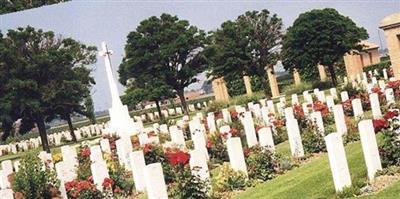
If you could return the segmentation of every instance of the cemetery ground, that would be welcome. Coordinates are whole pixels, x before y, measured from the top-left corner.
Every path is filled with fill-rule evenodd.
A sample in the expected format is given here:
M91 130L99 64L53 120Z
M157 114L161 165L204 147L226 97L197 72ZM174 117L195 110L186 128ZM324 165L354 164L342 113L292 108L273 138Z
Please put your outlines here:
M262 183L258 183L253 187L248 188L244 191L233 192L229 197L240 198L262 198L267 195L270 198L299 198L296 196L302 196L302 198L335 198L338 196L335 192L327 155L326 153L321 153L317 154L309 155L305 161L298 161L297 165L291 170L272 179ZM353 184L358 189L367 184L366 169L360 141L355 142L349 143L346 147L346 154L349 166ZM400 189L400 182L398 181L370 196L363 196L360 198L398 198L397 194ZM277 154L284 156L290 157L290 147L288 141L284 141L276 146ZM10 155L1 157L1 161L8 159L16 159L26 154L20 153L16 155ZM60 154L60 146L51 148L52 154ZM96 139L101 136L97 136L89 138L83 139L79 143ZM366 117L371 117L371 111L365 113ZM211 176L218 170L211 170ZM139 195L140 198L146 198L146 195ZM380 136L378 136L378 141L381 141ZM173 119L180 119L178 116ZM80 145L77 142L74 146ZM290 98L286 97L288 102ZM195 112L190 115L195 115ZM275 102L279 100L277 98ZM148 123L146 127L150 125Z

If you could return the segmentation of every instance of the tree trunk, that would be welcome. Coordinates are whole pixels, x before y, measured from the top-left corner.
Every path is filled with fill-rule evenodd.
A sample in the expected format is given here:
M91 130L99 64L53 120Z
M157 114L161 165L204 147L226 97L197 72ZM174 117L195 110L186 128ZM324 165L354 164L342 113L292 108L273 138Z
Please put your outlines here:
M2 126L3 134L1 136L1 140L3 141L7 141L5 140L9 137L12 130L12 122L11 124L8 122L4 121L2 122Z
M76 136L74 132L74 129L70 115L71 114L66 114L65 117L68 123L69 131L70 129L70 134L72 138L73 143L74 142L77 142Z
M335 72L333 65L329 65L331 66L328 66L328 69L331 77L332 83L336 88L337 84L337 80Z
M269 97L270 97L269 92L269 86L268 86L269 84L266 78L266 75L265 74L260 77L260 78L262 85L264 94L266 98Z
M163 121L164 118L162 112L161 113L161 108L158 100L154 100L156 105L159 116L161 121Z
M42 145L43 150L47 152L48 153L50 153L50 150L48 142L47 135L46 131L45 124L43 116L39 115L38 114L35 118L39 133L41 139Z
M180 99L183 110L185 115L189 115L188 106L187 108L186 100L184 94L184 90L182 89L183 90L179 90L177 93Z

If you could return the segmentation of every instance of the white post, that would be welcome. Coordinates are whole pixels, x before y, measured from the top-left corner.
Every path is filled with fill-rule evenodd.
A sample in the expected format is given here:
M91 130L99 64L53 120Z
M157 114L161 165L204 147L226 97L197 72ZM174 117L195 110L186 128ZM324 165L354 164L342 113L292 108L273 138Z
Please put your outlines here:
M360 133L360 137L363 151L365 161L367 168L369 181L373 181L376 173L378 170L382 170L381 162L377 143L376 139L372 120L363 120L358 124L358 128Z
M345 187L350 187L351 185L351 179L349 170L347 162L346 156L341 133L331 133L324 138L326 143L327 150L329 159L329 162L331 170L334 183L335 189L338 192L342 191Z

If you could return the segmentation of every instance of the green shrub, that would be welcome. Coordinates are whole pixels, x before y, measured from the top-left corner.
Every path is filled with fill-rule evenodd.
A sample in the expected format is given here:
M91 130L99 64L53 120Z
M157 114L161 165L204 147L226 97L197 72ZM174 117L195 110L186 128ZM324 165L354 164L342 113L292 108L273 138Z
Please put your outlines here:
M56 173L47 166L43 170L43 165L40 159L38 158L37 153L28 153L27 155L23 156L20 162L19 171L15 173L13 180L11 182L13 191L18 192L23 194L25 198L34 199L49 199L54 197L54 190L57 190L60 185L59 181L56 177Z
M383 167L396 166L400 166L400 140L399 136L397 132L398 131L400 127L397 123L398 123L397 119L393 119L390 123L393 128L393 129L382 130L382 141L380 145L379 146L379 150Z
M316 126L310 126L306 128L303 128L302 131L302 141L304 148L305 152L310 154L315 153L326 152L326 147L323 135L317 131Z
M246 186L247 181L247 177L245 173L233 170L230 166L229 163L224 163L224 164L217 168L215 173L212 177L212 183L213 191L217 193L217 194L220 193L237 190L243 190Z
M264 181L271 179L275 177L275 168L277 168L277 161L274 154L269 150L265 148L258 145L257 145L255 146L254 146L249 149L248 156L246 160L248 172L249 177L252 179L256 179Z
M209 198L207 194L210 187L209 182L205 182L201 180L199 176L195 175L192 175L190 168L188 166L184 166L179 172L176 172L174 183L170 186L169 196L170 198L179 199L204 199ZM195 168L193 169L197 169L199 168Z

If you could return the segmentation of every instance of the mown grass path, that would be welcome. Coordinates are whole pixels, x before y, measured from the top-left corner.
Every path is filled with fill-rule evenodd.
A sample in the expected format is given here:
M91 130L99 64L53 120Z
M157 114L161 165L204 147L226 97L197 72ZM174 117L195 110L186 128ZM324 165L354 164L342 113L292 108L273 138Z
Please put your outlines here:
M282 199L296 199L305 198L309 199L314 198L337 198L335 192L327 154L324 153L317 156L313 157L307 162L292 170L271 180L248 189L245 191L235 196L236 199L257 199L261 198ZM355 142L347 145L345 149L353 184L357 182L362 182L367 180L367 174L360 142ZM396 199L400 198L400 181L374 195L360 198L377 199ZM277 146L277 151L281 153L288 153L288 143L286 142Z

